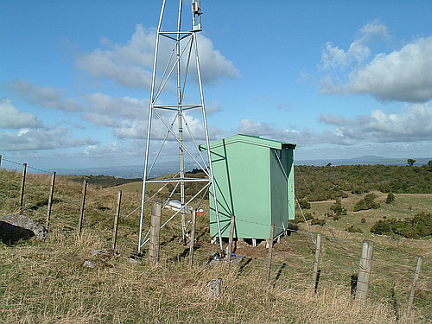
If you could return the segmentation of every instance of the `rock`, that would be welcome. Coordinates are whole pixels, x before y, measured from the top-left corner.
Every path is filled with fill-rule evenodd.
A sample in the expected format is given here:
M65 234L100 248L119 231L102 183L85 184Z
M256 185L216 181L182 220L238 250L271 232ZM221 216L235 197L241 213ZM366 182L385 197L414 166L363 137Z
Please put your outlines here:
M89 260L85 260L83 266L86 267L91 268L95 268L96 264L95 266L95 263Z
M110 259L115 256L117 256L114 250L105 248L97 250L98 249L95 249L91 250L91 255L94 256L99 257L103 260L105 261Z
M22 239L26 239L30 238L34 236L39 240L44 240L47 234L47 231L44 226L41 225L37 222L25 216L17 214L8 214L0 219L0 238L4 243L9 244L13 244L17 242Z
M222 282L223 282L221 278L215 278L217 279L212 279L208 284L207 286L208 290L208 294L209 298L216 299L220 297L221 291Z

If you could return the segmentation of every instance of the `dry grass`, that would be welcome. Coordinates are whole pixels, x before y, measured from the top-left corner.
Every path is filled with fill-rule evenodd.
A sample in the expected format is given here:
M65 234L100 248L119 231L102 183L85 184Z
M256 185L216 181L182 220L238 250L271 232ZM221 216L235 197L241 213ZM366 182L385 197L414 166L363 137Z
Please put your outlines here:
M236 267L228 268L224 265L207 268L199 266L190 269L185 262L162 262L158 265L130 262L126 255L105 261L90 256L91 249L103 247L103 242L91 235L86 235L79 241L54 234L44 243L32 242L10 247L2 245L0 249L1 275L1 297L0 318L3 323L156 323L161 322L180 323L363 323L367 321L373 323L395 323L395 315L391 308L379 303L370 303L363 305L353 302L342 286L323 290L315 297L310 291L290 287L290 283L284 280L273 288L263 280L264 276L259 267L254 267L251 272L239 275ZM206 289L207 282L216 277L224 278L222 296L216 300L209 300ZM93 269L83 267L84 260L92 260L98 265ZM416 322L402 320L401 323Z
M119 257L105 260L90 254L92 250L110 246L113 217L118 188L102 189L97 186L89 186L83 236L79 241L74 237L81 196L82 185L59 178L56 185L56 201L54 205L51 232L45 242L27 241L10 246L0 243L0 323L366 323L427 323L421 316L431 317L432 244L430 240L409 240L349 233L335 223L332 227L337 241L325 227L314 226L312 231L325 233L320 269L322 273L317 296L311 292L312 268L315 248L305 227L300 229L306 232L295 233L275 245L270 283L266 283L266 249L261 247L254 249L244 247L238 250L247 257L238 265L228 267L224 264L209 267L205 265L209 255L218 249L209 242L207 213L198 219L198 237L195 266L190 268L185 251L187 247L179 244L179 220L173 220L161 233L161 260L156 266L142 259L140 263L131 262L129 253L136 251L138 217L136 213L124 218L139 204L140 194L124 190L118 240ZM372 283L372 291L375 295L365 305L353 301L350 294L350 276L358 270L360 243L364 238L372 238L377 246ZM418 300L411 319L403 318L417 254L426 258L420 277L418 296L430 303L423 305ZM7 213L16 209L16 182L20 180L16 174L0 171L2 202L0 212ZM26 201L43 198L48 190L49 176L31 176ZM206 286L212 278L223 278L222 295L218 300L209 299ZM44 220L45 209L40 207L25 211L32 218ZM404 209L406 204L415 201L416 197L397 197L398 209ZM429 208L428 197L420 197L418 206L413 203L414 208ZM95 268L84 267L84 260L95 262ZM395 296L390 297L390 291L395 292ZM395 271L399 265L405 266Z

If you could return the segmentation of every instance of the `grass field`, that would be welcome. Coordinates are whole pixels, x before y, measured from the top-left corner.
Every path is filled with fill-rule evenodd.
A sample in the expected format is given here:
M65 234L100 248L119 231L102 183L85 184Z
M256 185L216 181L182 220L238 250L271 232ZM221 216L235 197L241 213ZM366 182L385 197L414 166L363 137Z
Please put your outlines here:
M432 195L397 194L395 202L389 206L384 203L386 195L376 192L381 208L352 213L354 204L361 196L350 195L342 200L342 204L349 212L337 221L326 216L327 226L300 224L300 229L274 246L270 282L266 281L267 249L262 246L254 247L238 242L236 254L246 256L239 264L230 266L225 263L207 266L208 259L219 247L211 243L208 231L208 206L204 206L205 214L198 218L197 237L194 266L190 267L187 253L188 247L179 243L180 225L176 218L161 231L161 258L159 264L151 264L145 259L131 259L131 254L136 251L139 215L131 212L139 205L141 182L104 188L96 183L88 187L83 237L77 240L75 231L81 198L82 184L59 176L56 187L51 230L45 242L30 240L11 245L0 243L0 323L366 323L428 323L432 321L432 242L430 238L419 240L373 235L368 231L375 221L384 217L404 218L421 211L432 212ZM375 244L373 267L369 299L366 304L359 304L352 299L350 292L351 276L358 272L362 239L372 239ZM41 222L45 220L46 194L49 188L49 176L29 175L25 200L27 208L24 214ZM20 178L19 174L2 170L0 174L0 213L4 214L17 211ZM121 216L118 238L118 255L114 257L100 257L91 254L93 250L111 247L113 215L118 190L123 190ZM309 230L323 235L322 252L320 262L320 278L317 294L313 293L312 273L315 249ZM404 317L418 255L424 258L420 274L411 318ZM207 284L213 278L223 278L222 293L219 299L208 298ZM321 218L335 201L313 202L309 212ZM351 225L361 228L364 233L349 233L345 230ZM95 268L84 267L85 261L93 261ZM164 220L171 216L170 211L164 211Z

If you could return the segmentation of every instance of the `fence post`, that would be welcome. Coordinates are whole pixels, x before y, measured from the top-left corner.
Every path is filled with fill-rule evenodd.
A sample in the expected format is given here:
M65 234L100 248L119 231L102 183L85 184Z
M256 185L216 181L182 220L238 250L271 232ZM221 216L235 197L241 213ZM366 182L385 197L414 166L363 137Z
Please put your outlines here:
M48 207L47 216L45 226L47 230L49 230L51 213L52 209L53 199L54 190L55 182L56 172L52 172L51 180L50 191L48 202Z
M413 303L416 286L416 285L419 275L422 262L422 257L418 257L415 273L412 285L407 307L406 316L409 317L411 312L411 310Z
M112 241L112 248L113 252L115 252L117 236L118 226L118 221L119 221L121 202L122 192L121 189L118 193L118 198L116 208L116 212L114 220L113 236Z
M364 240L363 243L359 269L357 286L356 293L356 299L361 302L366 301L367 298L372 268L373 248L374 242L370 240Z
M271 224L270 236L269 241L268 256L267 269L268 267L267 274L267 282L271 281L270 280L271 264L272 256L273 244L275 225L273 224Z
M87 183L85 179L83 182L82 197L82 201L80 211L80 215L77 230L77 238L80 238L81 236L82 225L84 213L85 203L86 195Z
M1 170L2 156L0 153L0 170Z
M233 240L235 225L235 217L233 214L231 217L230 230L228 247L227 254L228 254L227 259L227 260L230 265L233 249Z
M190 242L189 251L190 263L190 267L194 266L193 265L194 252L194 248L196 232L196 210L197 209L193 208L192 213L192 224Z
M153 201L152 205L151 216L150 236L149 255L149 260L154 263L159 260L160 238L160 228L162 209L162 205L158 202Z
M20 195L20 199L19 203L20 207L20 215L23 211L23 207L24 191L26 177L27 163L23 163L22 176L21 186Z
M314 292L317 293L318 284L319 280L319 270L318 270L320 254L321 246L321 234L317 234L316 247L315 258L313 272L313 282Z

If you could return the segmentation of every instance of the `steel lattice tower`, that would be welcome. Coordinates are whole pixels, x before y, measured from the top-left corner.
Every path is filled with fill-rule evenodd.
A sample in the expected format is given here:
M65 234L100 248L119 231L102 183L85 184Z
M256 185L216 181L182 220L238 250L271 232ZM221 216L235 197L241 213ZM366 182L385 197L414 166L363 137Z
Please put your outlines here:
M204 156L199 147L198 142L204 143L209 148L209 138L203 92L197 41L197 33L201 31L201 16L200 1L192 0L192 24L189 30L182 30L183 1L179 0L176 24L171 26L171 30L163 30L165 26L164 17L167 8L165 0L163 0L156 36L152 79L151 84L147 134L145 156L138 250L138 254L148 239L143 226L145 204L151 200L159 193L167 190L171 193L164 200L163 208L167 206L174 193L180 191L181 208L160 227L168 223L175 215L181 213L182 241L186 242L188 234L188 225L186 219L186 211L206 195L208 191L212 191L210 197L215 200L216 211L219 233L220 248L222 251L222 241L216 199L214 181L209 149L205 150ZM175 154L178 149L178 170L173 175L155 178L151 174L157 167ZM185 171L192 167L204 172L205 176L200 178L185 176ZM146 189L151 186L156 193L146 198ZM188 185L193 186L187 201L185 193Z

